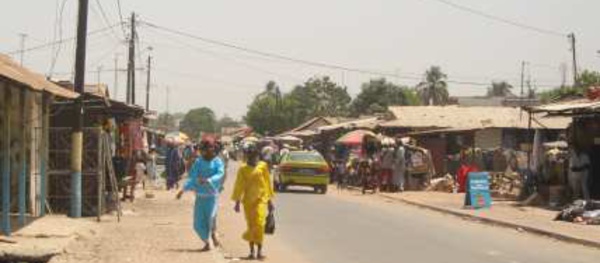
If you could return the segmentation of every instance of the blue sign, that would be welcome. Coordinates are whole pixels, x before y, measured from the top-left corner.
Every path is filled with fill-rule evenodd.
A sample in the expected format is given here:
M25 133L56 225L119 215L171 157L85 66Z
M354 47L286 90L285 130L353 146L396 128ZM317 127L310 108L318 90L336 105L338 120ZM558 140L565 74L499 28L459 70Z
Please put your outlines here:
M466 185L465 206L469 206L476 209L483 208L487 208L491 207L490 181L488 172L473 172L468 174L467 179Z

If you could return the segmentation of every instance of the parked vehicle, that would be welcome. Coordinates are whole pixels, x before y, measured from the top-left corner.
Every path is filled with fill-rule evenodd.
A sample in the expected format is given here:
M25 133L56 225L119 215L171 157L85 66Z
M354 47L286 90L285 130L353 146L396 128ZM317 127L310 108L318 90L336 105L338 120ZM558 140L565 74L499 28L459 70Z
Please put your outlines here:
M317 192L324 194L327 192L328 186L330 179L330 168L322 155L317 152L309 151L293 151L283 157L280 164L277 168L275 180L275 186L278 191L286 191L289 186L308 186L313 188Z

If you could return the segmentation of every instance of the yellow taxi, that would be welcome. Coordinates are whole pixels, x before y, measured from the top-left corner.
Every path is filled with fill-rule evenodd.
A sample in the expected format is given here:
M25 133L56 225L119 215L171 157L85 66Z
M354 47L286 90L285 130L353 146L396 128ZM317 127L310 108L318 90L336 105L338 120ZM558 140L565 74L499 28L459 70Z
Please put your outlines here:
M275 180L275 186L278 191L286 191L289 186L308 186L313 188L315 192L319 192L324 195L327 191L328 185L330 181L330 167L324 158L317 151L293 151L283 156L277 169Z

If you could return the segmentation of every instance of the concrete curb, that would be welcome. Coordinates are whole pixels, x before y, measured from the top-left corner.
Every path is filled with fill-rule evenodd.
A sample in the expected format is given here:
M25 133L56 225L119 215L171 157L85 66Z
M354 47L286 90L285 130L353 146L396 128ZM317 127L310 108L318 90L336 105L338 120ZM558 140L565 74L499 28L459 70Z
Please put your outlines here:
M473 215L452 210L409 200L399 197L394 197L384 194L378 193L379 196L389 200L400 202L417 207L426 209L466 219L483 223L489 225L515 229L521 229L526 232L554 239L565 242L582 245L598 249L600 249L600 242L579 238L563 234L548 231L533 227L518 224L496 219L484 218Z

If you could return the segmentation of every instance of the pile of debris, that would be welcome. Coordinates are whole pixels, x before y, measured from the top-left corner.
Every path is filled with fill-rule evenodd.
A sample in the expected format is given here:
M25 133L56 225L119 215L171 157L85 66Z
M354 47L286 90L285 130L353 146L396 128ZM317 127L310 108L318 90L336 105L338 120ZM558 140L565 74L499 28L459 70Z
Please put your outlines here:
M572 204L568 206L560 212L555 219L564 221L577 223L591 225L600 225L600 201L595 201L576 200Z
M455 192L457 188L457 186L454 179L452 175L448 174L445 175L445 176L437 178L430 180L428 187L424 190L429 191L446 192L448 193Z

